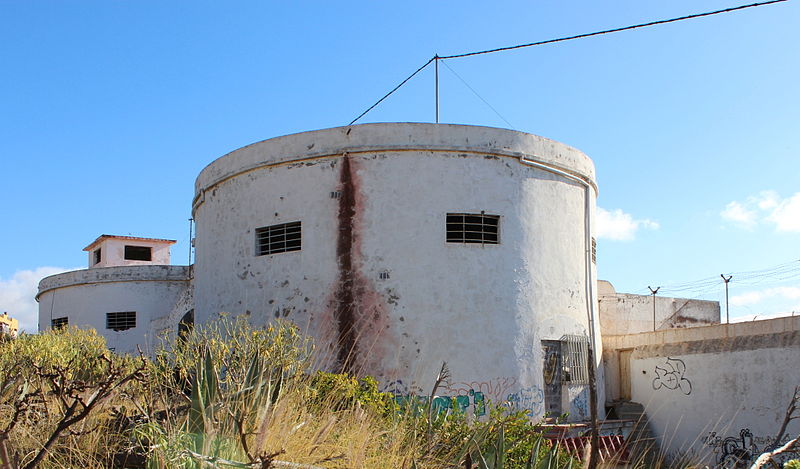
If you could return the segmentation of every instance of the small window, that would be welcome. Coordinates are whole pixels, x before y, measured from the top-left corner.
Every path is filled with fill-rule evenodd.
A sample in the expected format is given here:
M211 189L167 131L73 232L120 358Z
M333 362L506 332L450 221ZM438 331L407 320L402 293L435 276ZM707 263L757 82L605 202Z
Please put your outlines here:
M126 245L124 248L124 259L127 260L148 261L152 260L152 247L136 246L132 246Z
M60 318L55 318L51 319L51 329L60 329L64 328L68 326L68 317L58 317Z
M301 250L301 221L288 223L259 228L255 229L256 245L256 255L259 256Z
M499 244L499 223L500 217L497 215L458 213L448 213L446 216L446 241L452 243L496 244Z
M596 264L597 245L596 240L593 236L591 239L591 252L592 262Z
M136 326L136 312L128 311L130 312L117 312L107 313L106 318L106 328L115 331L121 331L137 327Z
M100 263L102 259L102 255L101 248L99 248L93 251L93 265L96 264Z

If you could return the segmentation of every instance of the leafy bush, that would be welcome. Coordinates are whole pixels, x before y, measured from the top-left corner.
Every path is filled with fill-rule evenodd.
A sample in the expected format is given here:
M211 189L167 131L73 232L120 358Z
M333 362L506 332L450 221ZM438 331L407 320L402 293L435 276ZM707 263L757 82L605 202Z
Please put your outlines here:
M311 400L319 405L327 405L339 410L358 405L376 411L379 415L388 416L396 414L399 409L392 394L378 391L378 381L371 377L357 378L347 374L317 371L310 382Z

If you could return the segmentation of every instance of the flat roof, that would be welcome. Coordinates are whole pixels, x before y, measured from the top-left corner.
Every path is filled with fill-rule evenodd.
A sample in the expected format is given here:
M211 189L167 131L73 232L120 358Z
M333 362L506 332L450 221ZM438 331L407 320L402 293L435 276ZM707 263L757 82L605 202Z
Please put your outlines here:
M109 239L144 242L155 244L175 244L176 240L153 238L114 235L102 234L88 246L83 249L83 251L89 251L102 242Z

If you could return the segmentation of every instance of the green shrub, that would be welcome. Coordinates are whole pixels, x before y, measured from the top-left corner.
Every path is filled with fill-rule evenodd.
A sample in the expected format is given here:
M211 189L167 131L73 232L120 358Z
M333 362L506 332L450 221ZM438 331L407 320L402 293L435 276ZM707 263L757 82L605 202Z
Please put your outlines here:
M357 405L377 411L380 415L389 416L395 414L398 409L392 394L378 391L378 381L369 376L360 379L347 374L318 371L313 376L310 385L313 401L321 405L330 405L337 409L342 409Z

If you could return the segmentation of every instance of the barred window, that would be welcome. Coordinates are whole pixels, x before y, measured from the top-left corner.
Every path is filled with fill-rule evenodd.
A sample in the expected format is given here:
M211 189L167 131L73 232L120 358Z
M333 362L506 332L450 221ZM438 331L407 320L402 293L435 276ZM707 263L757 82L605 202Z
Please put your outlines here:
M589 344L587 336L577 335L565 335L560 338L562 354L563 381L575 384L589 384L588 373L588 348Z
M115 331L121 331L137 327L136 326L136 311L129 311L125 312L115 312L107 313L106 318L106 328Z
M496 215L460 213L447 213L446 218L446 241L450 243L496 244L499 244L499 225L500 217Z
M258 228L255 230L256 246L256 256L266 255L286 252L297 251L301 250L301 221L294 222Z
M52 318L51 321L51 329L59 329L64 328L68 326L68 317L60 317L56 318Z

